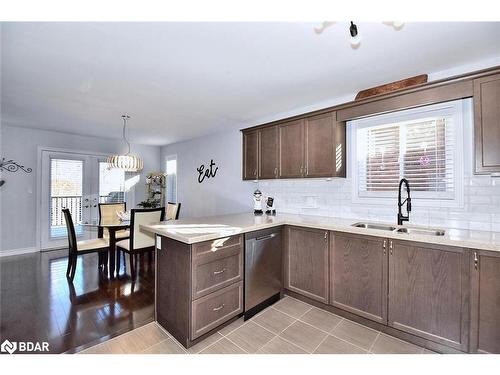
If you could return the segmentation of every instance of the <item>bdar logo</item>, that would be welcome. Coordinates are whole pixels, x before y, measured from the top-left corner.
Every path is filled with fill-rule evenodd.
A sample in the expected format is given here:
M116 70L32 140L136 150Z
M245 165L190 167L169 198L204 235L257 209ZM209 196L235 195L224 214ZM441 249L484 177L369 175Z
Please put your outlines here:
M10 342L9 340L5 340L1 345L0 347L0 351L3 352L7 352L11 354L12 354L16 351L17 347L17 343L15 342Z

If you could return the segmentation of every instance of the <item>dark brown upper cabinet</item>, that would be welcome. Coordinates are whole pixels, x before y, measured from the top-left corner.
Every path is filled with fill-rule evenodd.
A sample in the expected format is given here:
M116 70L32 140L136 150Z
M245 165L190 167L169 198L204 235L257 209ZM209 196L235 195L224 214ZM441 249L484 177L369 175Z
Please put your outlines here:
M305 177L345 176L345 123L336 123L336 116L335 112L331 112L324 114L306 118L304 123L305 129Z
M330 236L330 304L339 308L383 324L387 324L387 289L388 267L388 240L383 238L332 232Z
M467 351L469 342L469 316L470 278L469 253L467 249L418 243L407 241L389 240L389 280L388 325L400 330L449 346L462 351Z
M304 177L305 166L304 159L304 120L300 119L295 121L290 122L279 125L279 178L291 178Z
M500 312L500 253L496 252L480 251L472 250L470 262L471 268L471 284L472 288L471 301L470 351L474 353L493 353L500 354L500 326L499 322Z
M498 146L500 143L500 74L475 79L473 82L474 88L474 122L475 144L475 172L479 174L500 173L500 149Z
M274 179L278 177L279 153L278 141L279 133L278 126L269 126L271 127L266 127L259 130L259 162L258 179Z
M243 180L253 180L258 178L258 166L259 144L259 136L258 131L253 131L243 133Z

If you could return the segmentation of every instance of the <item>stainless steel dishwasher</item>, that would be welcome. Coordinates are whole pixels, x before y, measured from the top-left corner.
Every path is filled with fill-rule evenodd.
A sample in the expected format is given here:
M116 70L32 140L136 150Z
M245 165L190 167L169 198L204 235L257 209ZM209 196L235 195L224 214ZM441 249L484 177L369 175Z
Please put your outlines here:
M258 231L245 234L245 305L244 320L248 319L266 307L279 300L282 287L282 237L280 228L271 228L264 230Z

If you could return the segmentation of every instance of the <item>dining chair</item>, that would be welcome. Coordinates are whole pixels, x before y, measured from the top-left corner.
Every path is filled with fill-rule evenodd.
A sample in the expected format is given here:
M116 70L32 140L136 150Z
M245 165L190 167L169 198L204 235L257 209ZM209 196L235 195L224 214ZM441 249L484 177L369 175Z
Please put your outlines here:
M107 263L109 248L109 243L107 239L101 238L87 240L77 241L76 234L71 214L69 209L65 208L62 211L65 217L68 239L69 248L68 257L68 265L66 275L66 277L73 281L75 275L77 260L78 256L91 253L98 253L98 268Z
M135 280L136 276L137 262L137 255L140 254L149 253L148 262L150 268L152 255L155 249L155 235L145 231L140 228L140 225L158 222L164 220L165 212L165 207L160 208L144 209L131 209L130 226L130 238L117 242L117 257L118 263L120 258L120 251L122 251L129 254L129 261L132 280ZM116 269L119 269L118 264Z
M181 203L179 203L167 202L166 213L166 219L169 220L176 220L180 217L179 216L181 205Z
M116 222L119 218L117 214L119 212L126 212L126 205L125 201L120 203L98 203L99 219L99 224L111 223ZM115 233L117 239L125 239L130 237L130 233L129 230L120 230ZM110 234L106 228L99 228L99 237L108 238Z

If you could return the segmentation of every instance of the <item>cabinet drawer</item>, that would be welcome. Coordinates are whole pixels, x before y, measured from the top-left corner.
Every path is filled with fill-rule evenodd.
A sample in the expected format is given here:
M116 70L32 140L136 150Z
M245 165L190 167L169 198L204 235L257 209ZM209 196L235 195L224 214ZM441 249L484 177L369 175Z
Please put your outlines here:
M225 256L210 262L195 262L193 266L192 295L193 300L201 297L243 279L243 252L241 248L229 248L222 251Z
M236 235L199 243L192 245L193 253L193 263L208 262L216 260L227 256L226 250L238 248L243 249L243 235Z
M191 341L215 328L243 311L243 281L237 283L208 295L192 302Z

